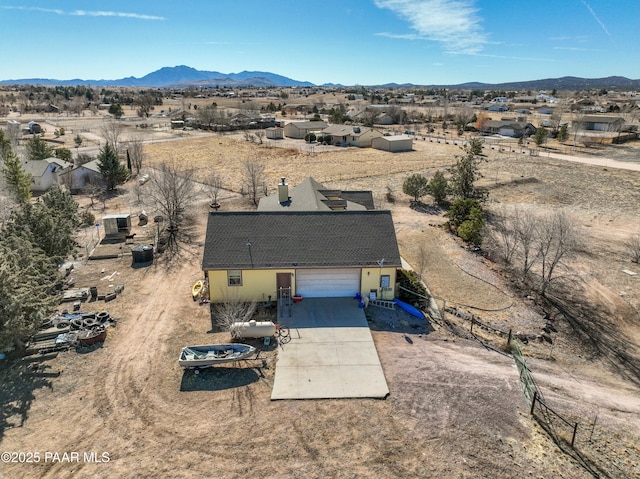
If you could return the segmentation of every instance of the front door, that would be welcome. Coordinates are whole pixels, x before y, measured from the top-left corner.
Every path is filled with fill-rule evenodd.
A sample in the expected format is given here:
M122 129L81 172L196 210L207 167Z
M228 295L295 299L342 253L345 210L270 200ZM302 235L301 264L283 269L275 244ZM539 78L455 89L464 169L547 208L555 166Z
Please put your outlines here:
M277 289L279 298L289 298L291 290L291 273L276 273L277 277Z

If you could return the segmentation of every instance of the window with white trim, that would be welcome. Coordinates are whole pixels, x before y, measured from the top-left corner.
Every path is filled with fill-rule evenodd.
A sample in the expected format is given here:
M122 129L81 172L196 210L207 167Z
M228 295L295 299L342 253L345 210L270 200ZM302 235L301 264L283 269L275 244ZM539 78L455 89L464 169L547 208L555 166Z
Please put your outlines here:
M242 271L240 270L228 270L227 272L228 282L228 286L242 286Z

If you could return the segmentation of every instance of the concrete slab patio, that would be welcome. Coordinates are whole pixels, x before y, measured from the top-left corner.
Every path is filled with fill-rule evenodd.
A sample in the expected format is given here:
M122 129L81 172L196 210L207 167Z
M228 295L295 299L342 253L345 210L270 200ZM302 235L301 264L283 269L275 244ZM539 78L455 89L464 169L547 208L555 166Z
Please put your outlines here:
M368 324L364 312L352 298L305 298L302 302L292 305L292 318L286 318L282 321L290 327L291 341L280 346L271 399L381 398L387 397L389 391Z

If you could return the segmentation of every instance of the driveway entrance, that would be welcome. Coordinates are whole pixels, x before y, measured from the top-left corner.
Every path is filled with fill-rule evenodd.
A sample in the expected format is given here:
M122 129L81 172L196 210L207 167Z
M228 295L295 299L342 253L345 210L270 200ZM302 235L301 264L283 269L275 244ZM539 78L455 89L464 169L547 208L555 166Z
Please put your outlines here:
M280 346L271 399L374 398L385 398L389 391L368 324L363 311L353 298L306 298L292 306L292 317L287 321L291 334L291 342Z

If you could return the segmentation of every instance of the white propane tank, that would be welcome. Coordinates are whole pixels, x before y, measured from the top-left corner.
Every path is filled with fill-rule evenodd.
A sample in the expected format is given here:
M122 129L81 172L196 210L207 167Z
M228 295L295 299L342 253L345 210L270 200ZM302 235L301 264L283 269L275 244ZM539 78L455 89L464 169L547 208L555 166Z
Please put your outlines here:
M247 322L233 322L230 328L231 335L234 339L247 338L261 338L274 336L276 331L275 324L270 321L266 321L258 322L254 320Z

